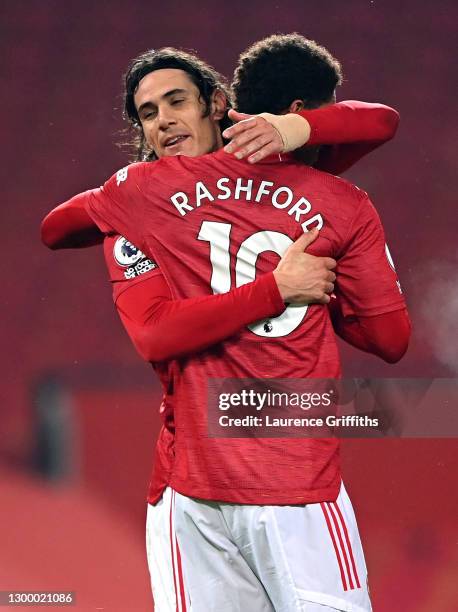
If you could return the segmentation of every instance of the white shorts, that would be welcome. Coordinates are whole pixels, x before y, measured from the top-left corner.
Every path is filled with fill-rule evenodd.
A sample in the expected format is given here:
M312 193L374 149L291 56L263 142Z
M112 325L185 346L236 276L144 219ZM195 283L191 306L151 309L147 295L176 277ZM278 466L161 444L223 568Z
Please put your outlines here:
M149 551L148 557L157 612L173 611L212 612L323 612L334 610L353 612L367 612L371 610L367 586L367 572L355 518L351 504L343 485L336 503L310 504L303 506L261 506L241 505L193 499L167 489L160 503L148 510ZM150 546L156 537L156 547ZM168 522L163 518L168 512ZM162 592L166 586L169 593Z
M175 534L174 517L172 510L172 497L174 493L171 488L167 487L161 499L154 506L148 503L146 527L146 544L147 556L154 602L154 612L185 612L191 609L185 593L180 551Z

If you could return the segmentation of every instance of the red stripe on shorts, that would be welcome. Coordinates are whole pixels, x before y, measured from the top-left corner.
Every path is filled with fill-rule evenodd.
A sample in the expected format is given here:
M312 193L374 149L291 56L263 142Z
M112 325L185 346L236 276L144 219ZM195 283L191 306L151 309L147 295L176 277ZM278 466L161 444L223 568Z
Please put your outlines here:
M177 585L176 577L175 572L175 562L173 542L173 527L172 522L173 500L174 493L173 490L171 494L170 513L170 539L171 551L172 561L173 577L175 593L176 601L176 612L179 612L178 602Z
M342 524L347 545L350 556L350 560L352 565L354 577L355 577L357 588L361 588L356 566L353 553L352 548L350 541L346 524L344 518L340 509L336 501L335 503L335 507L340 518Z
M335 539L330 520L328 511L324 503L320 503L328 528L334 548L341 576L343 587L345 591L348 590L339 550Z
M177 555L177 559L179 579L180 590L180 594L182 606L182 612L186 612L187 608L186 607L186 600L185 596L183 576L182 572L181 555L177 539L175 536Z
M328 509L332 518L337 534L339 541L342 554L345 565L346 570L349 581L349 587L352 591L355 588L350 570L350 565L349 560L343 541L342 534L342 530L333 507L333 504L328 503Z

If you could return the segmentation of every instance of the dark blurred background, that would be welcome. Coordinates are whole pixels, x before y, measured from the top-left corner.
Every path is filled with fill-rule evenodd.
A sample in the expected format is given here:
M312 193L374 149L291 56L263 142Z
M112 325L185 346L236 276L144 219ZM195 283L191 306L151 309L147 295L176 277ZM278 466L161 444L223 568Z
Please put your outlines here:
M39 221L52 207L76 193L98 185L126 162L126 153L116 147L121 128L121 75L132 57L149 48L170 45L192 49L230 78L239 53L252 42L272 33L297 31L327 46L343 64L345 79L337 98L385 102L402 114L398 138L362 161L345 176L369 192L383 219L391 251L408 301L415 332L408 353L401 363L392 367L354 350L342 349L347 375L391 377L455 377L458 363L457 322L458 314L455 174L451 173L458 133L454 83L457 6L454 2L401 1L245 2L234 0L226 5L214 2L78 1L18 1L0 4L3 136L1 229L3 242L0 446L0 590L76 590L78 610L151 610L144 546L145 499L158 423L159 389L150 368L138 359L115 315L101 249L50 252L39 243ZM365 546L375 611L451 612L457 609L453 581L457 573L456 526L456 441L452 439L348 440L344 445L345 479L356 509Z

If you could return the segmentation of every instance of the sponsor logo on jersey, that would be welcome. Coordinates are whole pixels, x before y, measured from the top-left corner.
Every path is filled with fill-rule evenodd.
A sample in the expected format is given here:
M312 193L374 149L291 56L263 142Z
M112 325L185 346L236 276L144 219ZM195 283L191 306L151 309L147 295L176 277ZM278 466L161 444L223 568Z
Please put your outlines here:
M127 268L124 273L125 279L131 279L157 268L157 264L148 258L134 245L121 235L116 241L113 250L113 254L116 262L121 266Z

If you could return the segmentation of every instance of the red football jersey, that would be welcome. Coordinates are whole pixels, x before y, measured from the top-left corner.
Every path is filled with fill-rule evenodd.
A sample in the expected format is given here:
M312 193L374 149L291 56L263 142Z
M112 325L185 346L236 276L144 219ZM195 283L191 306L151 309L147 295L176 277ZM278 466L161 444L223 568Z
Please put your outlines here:
M152 474L148 492L148 502L155 504L160 498L165 488L169 484L174 450L174 419L172 403L173 391L173 373L176 367L173 362L152 364L162 384L164 395L159 411L163 423L156 446ZM119 296L134 285L145 280L151 276L161 273L156 263L146 256L124 237L117 234L111 234L104 239L104 256L110 280L112 284L114 302L116 302Z
M259 273L272 269L274 262L303 231L316 226L321 228L320 235L309 250L312 254L332 256L338 260L338 288L344 313L364 316L381 314L405 307L396 276L386 257L384 234L377 213L364 192L345 181L296 163L287 155L281 161L270 159L254 166L220 152L198 158L177 157L161 159L157 162L136 164L121 170L89 199L89 212L103 232L120 232L158 263L175 299L229 290L232 286L249 282ZM175 457L170 484L181 493L196 497L240 503L267 504L299 504L336 499L340 485L339 444L335 439L209 438L207 428L207 379L238 378L331 378L340 376L339 356L327 308L317 305L288 307L279 317L251 325L236 336L189 358L181 360L174 376L173 405L176 426Z

